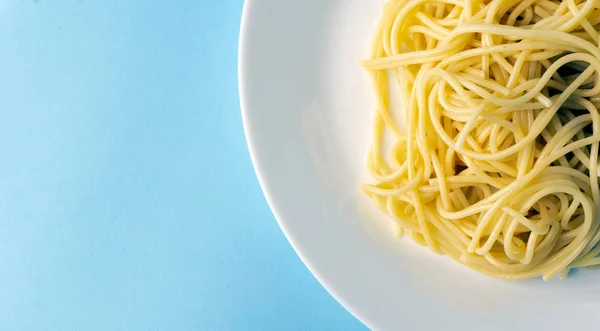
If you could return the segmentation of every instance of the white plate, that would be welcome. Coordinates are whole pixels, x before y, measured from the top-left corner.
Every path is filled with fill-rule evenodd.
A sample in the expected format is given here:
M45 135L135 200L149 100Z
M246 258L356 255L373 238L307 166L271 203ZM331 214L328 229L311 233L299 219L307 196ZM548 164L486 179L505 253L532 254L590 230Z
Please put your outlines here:
M356 65L359 60L365 58L384 0L247 0L244 10L240 46L240 93L245 130L256 172L271 208L287 237L304 262L326 289L345 307L368 326L375 329L436 330L518 330L598 328L596 314L600 312L600 270L574 271L566 281L554 280L546 283L539 279L512 282L493 279L473 272L446 257L438 256L408 240L393 237L391 222L378 212L359 191L360 184L368 180L365 165L374 103L367 75Z

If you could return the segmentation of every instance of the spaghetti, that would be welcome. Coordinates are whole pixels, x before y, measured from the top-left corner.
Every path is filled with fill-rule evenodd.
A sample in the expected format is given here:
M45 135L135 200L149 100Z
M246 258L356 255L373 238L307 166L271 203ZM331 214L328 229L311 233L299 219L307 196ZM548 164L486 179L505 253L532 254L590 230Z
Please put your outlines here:
M600 0L393 0L386 4L375 38L371 59L360 64L372 75L378 104L367 166L375 182L362 187L380 209L395 220L400 232L408 234L415 241L485 274L506 279L521 279L541 276L547 280L558 274L564 277L571 268L600 265L600 224L597 213L600 197L598 160L600 133ZM405 115L400 115L391 111L390 83L400 86ZM406 128L400 129L401 116Z

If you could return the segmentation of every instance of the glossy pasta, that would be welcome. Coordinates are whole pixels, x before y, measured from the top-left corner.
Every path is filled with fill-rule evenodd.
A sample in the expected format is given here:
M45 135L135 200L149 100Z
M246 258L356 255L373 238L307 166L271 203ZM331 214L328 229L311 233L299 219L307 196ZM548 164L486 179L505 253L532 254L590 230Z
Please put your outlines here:
M377 108L367 166L375 182L362 188L379 208L395 220L399 230L436 252L444 254L479 272L506 279L520 279L541 276L546 280L558 274L565 276L571 268L600 265L600 230L597 212L600 199L598 158L600 137L600 1L592 0L492 0L392 0L386 6L375 37L371 58L360 64L371 73L375 88ZM391 108L390 84L399 85L404 112L393 112Z

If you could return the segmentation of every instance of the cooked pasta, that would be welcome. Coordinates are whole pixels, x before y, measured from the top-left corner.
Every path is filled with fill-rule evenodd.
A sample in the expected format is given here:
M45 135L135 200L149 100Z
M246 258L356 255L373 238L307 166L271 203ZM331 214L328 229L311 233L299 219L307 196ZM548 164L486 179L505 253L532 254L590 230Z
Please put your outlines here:
M571 268L600 265L600 230L597 212L600 199L598 158L600 133L600 0L393 0L386 4L375 38L370 59L360 63L372 76L377 102L371 147L367 163L374 182L363 186L363 190L383 212L393 218L399 230L434 251L448 256L479 272L504 279L521 279L542 276L546 281L556 275L566 276ZM390 85L399 85L403 112L392 111Z

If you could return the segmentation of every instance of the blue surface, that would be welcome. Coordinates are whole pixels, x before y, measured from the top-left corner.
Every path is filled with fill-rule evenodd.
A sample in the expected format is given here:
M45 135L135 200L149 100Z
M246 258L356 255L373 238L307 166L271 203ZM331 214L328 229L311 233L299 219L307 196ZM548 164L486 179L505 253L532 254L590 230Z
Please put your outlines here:
M348 313L319 285L290 247L273 218L256 181L243 136L237 89L237 46L242 0L169 1L161 0L120 1L80 0L0 0L0 133L0 330L360 330L365 328Z

